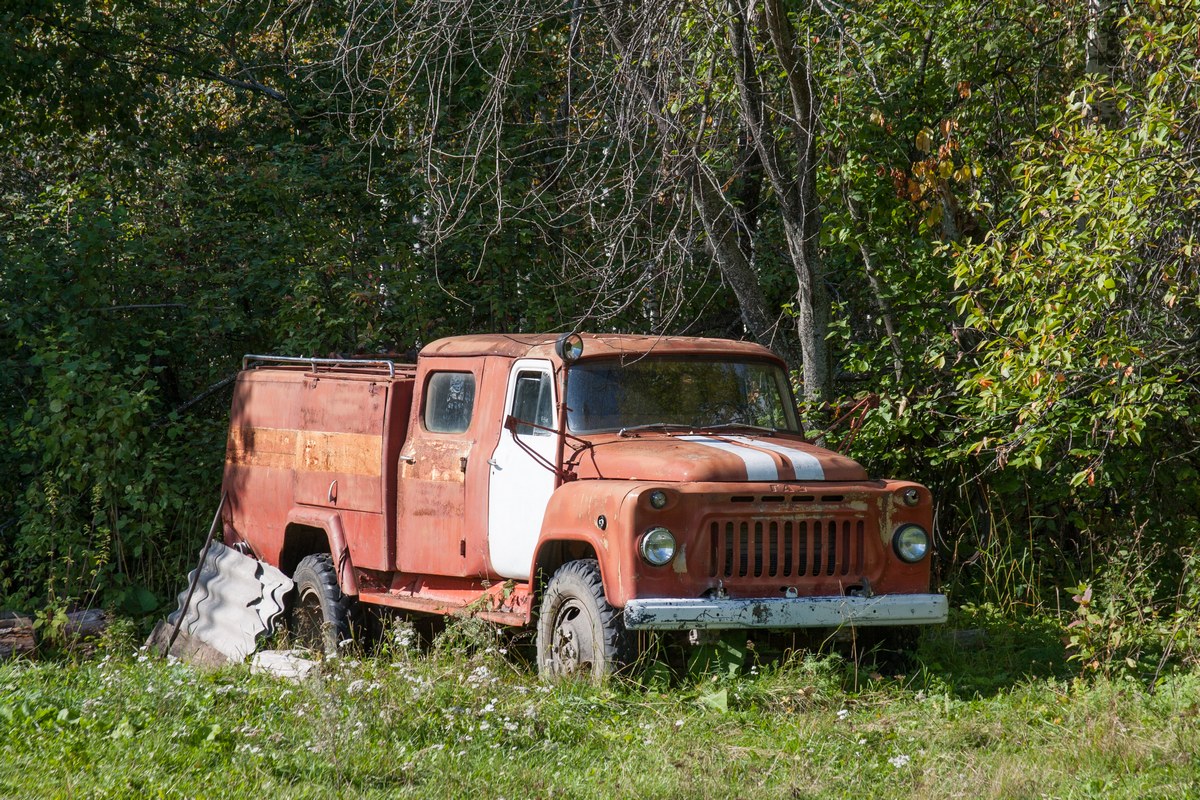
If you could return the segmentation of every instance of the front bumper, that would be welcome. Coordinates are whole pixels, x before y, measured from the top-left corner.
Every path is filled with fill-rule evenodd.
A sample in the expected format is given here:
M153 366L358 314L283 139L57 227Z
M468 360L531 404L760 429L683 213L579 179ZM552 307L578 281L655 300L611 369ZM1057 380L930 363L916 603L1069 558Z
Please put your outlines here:
M948 605L945 596L938 594L899 594L867 597L837 596L787 598L720 598L706 599L654 598L629 600L624 609L625 626L630 629L685 630L692 629L769 629L854 626L894 626L944 623L947 619Z

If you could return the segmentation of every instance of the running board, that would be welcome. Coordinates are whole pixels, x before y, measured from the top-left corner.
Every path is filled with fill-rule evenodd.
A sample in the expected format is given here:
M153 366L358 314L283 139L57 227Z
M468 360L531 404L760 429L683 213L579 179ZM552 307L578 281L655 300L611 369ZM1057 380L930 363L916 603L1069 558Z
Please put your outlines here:
M532 589L530 584L507 581L485 585L476 580L447 578L427 578L397 575L390 590L362 589L357 597L360 602L381 606L424 613L462 617L475 617L503 625L526 626L532 618Z

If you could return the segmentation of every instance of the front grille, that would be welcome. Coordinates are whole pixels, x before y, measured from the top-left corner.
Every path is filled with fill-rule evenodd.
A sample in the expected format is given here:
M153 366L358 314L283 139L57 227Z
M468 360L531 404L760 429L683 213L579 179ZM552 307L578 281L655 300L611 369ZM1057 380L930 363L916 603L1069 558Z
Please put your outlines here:
M861 520L810 519L806 520L732 520L713 521L710 525L710 577L740 578L755 577L812 577L858 575L863 573L865 537L865 523Z

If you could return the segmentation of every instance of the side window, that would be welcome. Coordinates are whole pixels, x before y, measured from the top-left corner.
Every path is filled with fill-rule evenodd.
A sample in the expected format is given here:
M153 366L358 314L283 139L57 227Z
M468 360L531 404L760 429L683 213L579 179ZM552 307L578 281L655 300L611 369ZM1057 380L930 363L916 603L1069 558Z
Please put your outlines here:
M545 429L553 426L552 393L550 377L546 372L536 372L522 372L518 375L515 387L513 403L511 412L514 417L526 423L533 423L540 427L527 424L517 424L515 431L516 435L551 436L551 431Z
M439 372L431 374L425 389L424 424L426 429L432 432L447 433L461 433L466 431L471 422L475 392L475 376L470 372Z

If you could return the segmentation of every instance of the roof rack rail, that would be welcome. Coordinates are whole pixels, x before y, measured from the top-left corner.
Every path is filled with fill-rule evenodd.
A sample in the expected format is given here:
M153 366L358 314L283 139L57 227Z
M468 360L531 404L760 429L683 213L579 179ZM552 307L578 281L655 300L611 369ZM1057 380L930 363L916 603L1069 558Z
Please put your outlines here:
M307 365L311 366L313 372L318 372L321 368L334 369L341 367L368 367L386 371L389 378L394 378L396 373L396 365L392 360L388 359L328 358L275 356L269 355L248 354L243 357L242 366L243 371L255 364L288 364Z

